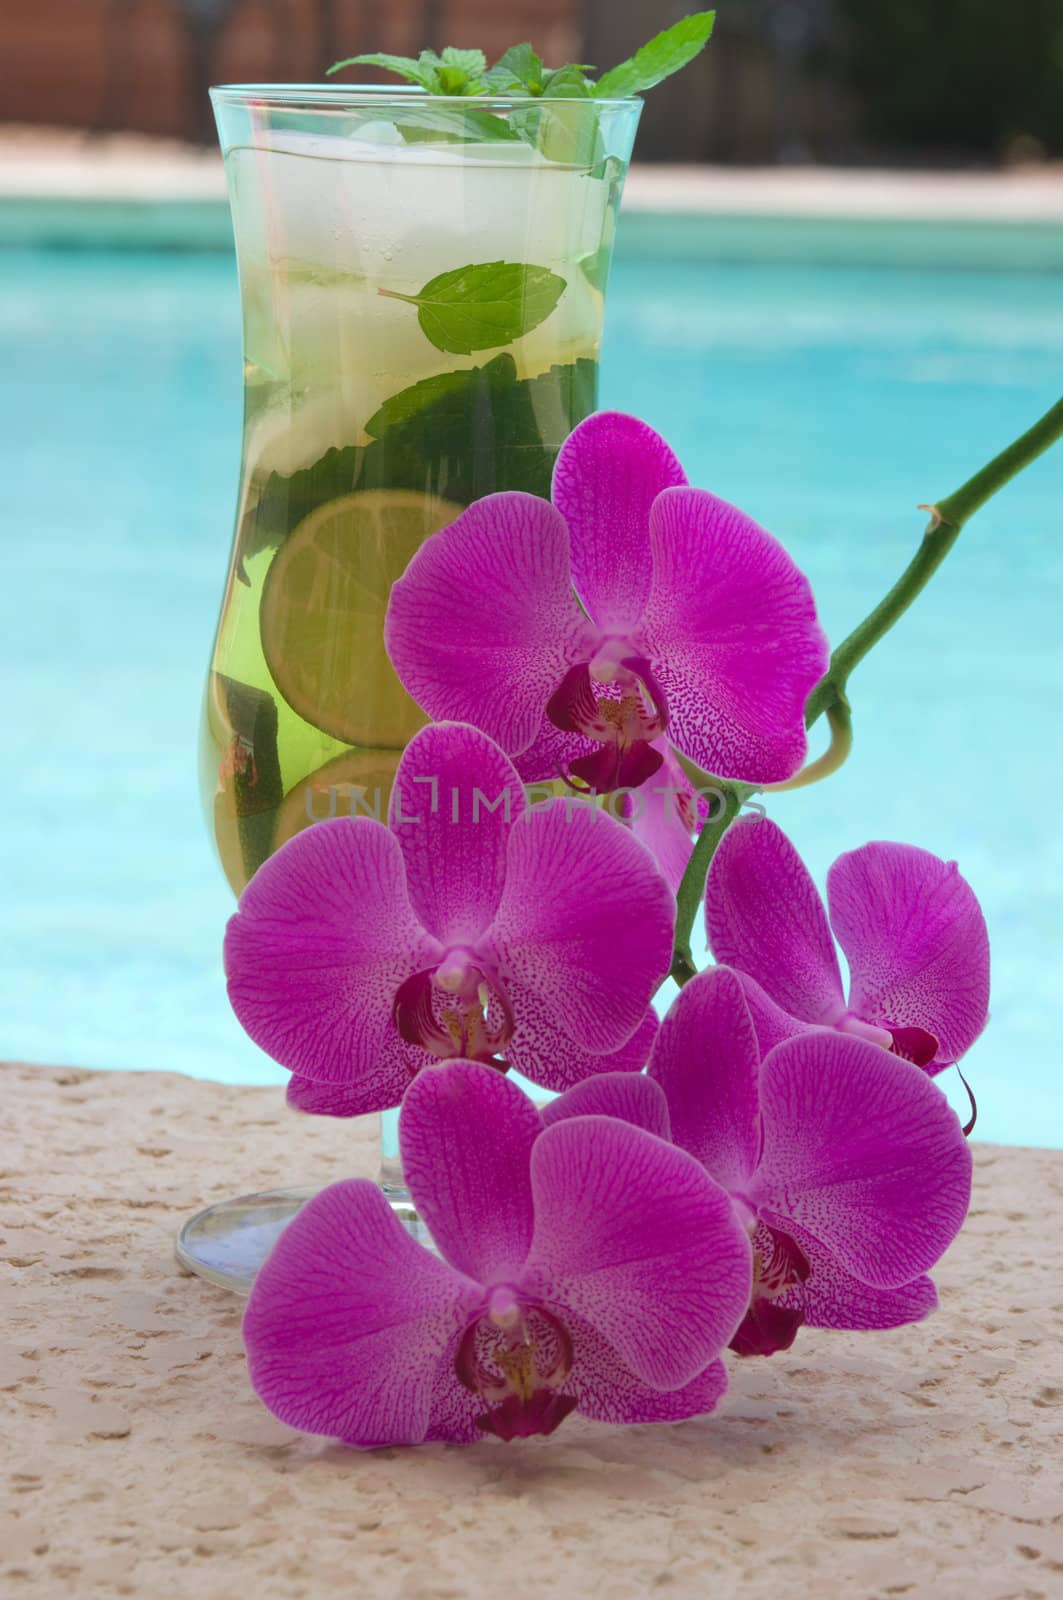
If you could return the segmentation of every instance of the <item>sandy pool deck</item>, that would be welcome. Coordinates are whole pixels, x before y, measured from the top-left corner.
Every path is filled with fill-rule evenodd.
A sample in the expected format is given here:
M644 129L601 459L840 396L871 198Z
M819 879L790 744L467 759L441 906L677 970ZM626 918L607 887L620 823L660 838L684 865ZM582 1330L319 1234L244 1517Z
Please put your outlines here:
M725 1600L1053 1600L1063 1594L1063 1152L977 1147L975 1200L968 1226L937 1274L943 1308L930 1322L890 1334L801 1333L793 1351L765 1362L731 1363L732 1387L716 1416L671 1427L614 1429L572 1418L552 1440L360 1454L286 1429L263 1410L245 1383L238 1300L178 1271L171 1250L177 1224L199 1205L254 1189L374 1171L375 1127L295 1117L278 1090L230 1087L163 1074L98 1073L11 1065L0 1069L6 1169L0 1211L0 1375L5 1463L0 1521L0 1593L8 1600L85 1600L129 1595L157 1600L312 1600L332 1594L378 1599L635 1600L654 1595Z

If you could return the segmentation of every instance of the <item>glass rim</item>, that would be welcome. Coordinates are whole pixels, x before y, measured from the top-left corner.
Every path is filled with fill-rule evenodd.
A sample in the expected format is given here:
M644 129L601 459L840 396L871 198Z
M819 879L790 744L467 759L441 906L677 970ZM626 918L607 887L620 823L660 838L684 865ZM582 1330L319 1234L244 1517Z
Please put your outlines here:
M431 94L415 85L300 83L223 83L209 87L211 102L247 106L262 105L271 108L299 107L346 108L369 107L390 101L399 105L420 104L457 110L502 110L519 109L534 105L571 107L575 104L605 109L642 107L641 96L589 98L585 101L574 97L513 95L452 96Z

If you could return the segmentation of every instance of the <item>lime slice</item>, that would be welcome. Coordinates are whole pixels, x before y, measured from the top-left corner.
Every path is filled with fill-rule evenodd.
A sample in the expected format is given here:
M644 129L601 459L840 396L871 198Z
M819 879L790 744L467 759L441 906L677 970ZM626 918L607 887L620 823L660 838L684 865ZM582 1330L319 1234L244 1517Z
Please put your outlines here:
M426 537L459 517L462 506L406 490L365 490L326 503L299 523L274 557L264 583L260 611L262 649L273 680L284 699L307 723L346 743L400 749L427 720L399 683L384 650L383 627L390 590Z
M272 846L274 851L313 822L335 817L367 815L386 823L391 789L400 756L399 752L383 750L352 751L339 755L292 786L278 808Z

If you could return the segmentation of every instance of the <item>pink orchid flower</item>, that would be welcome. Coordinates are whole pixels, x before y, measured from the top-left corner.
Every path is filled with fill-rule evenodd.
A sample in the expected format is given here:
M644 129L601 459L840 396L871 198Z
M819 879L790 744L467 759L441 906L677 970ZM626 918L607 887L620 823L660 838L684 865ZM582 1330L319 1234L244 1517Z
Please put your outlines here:
M677 892L690 858L697 835L722 798L722 792L706 784L707 793L698 791L663 739L654 748L662 754L662 765L654 781L622 796L617 813L653 856L673 895Z
M803 862L783 832L767 818L747 818L732 824L715 853L706 887L706 925L714 958L740 972L762 1050L811 1027L831 1028L875 1042L934 1074L959 1060L979 1036L989 1016L989 939L978 900L956 865L913 846L875 841L837 858L827 875L830 919ZM846 1000L831 932L832 926L849 964L850 990Z
M752 1303L729 1346L742 1356L789 1349L801 1325L850 1329L886 1328L922 1319L938 1304L928 1272L957 1234L969 1206L972 1164L969 1146L948 1102L917 1067L861 1039L820 1030L782 1042L762 1058L739 978L726 968L714 968L687 983L662 1024L648 1071L666 1097L673 1141L696 1157L729 1195L751 1234L754 1256Z
M827 651L807 581L778 542L741 511L705 491L688 486L682 467L664 440L634 416L602 412L580 423L561 449L553 477L553 505L517 491L491 495L469 507L454 523L425 542L392 592L384 634L390 658L409 693L433 718L457 718L480 726L512 756L527 783L557 779L601 793L640 787L660 771L664 738L705 772L756 783L783 780L800 767L806 750L804 711L807 696L827 666Z
M461 1056L511 1068L556 1091L598 1070L638 1070L645 1063L657 1024L648 1004L670 964L675 904L651 857L622 824L597 810L561 799L530 810L513 764L484 734L467 726L438 724L416 734L398 765L387 826L366 816L321 821L297 834L261 867L244 892L226 933L225 960L231 1004L250 1037L293 1073L288 1100L303 1110L351 1116L396 1105L418 1069L441 1059Z
M750 1292L750 1246L726 1195L691 1157L648 1132L611 1117L574 1115L544 1129L534 1105L514 1083L478 1063L452 1062L421 1074L408 1090L400 1115L400 1143L407 1186L439 1254L411 1239L376 1186L364 1179L338 1183L311 1200L286 1229L255 1282L243 1324L252 1384L265 1404L287 1424L364 1447L437 1441L468 1442L488 1432L506 1440L551 1432L574 1410L603 1421L629 1423L680 1420L711 1410L727 1385L719 1354L741 1320Z

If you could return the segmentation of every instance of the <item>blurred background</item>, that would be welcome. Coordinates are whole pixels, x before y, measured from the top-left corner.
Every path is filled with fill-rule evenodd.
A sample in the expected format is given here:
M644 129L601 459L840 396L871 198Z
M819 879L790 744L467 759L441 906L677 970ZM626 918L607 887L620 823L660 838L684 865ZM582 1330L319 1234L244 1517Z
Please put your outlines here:
M0 1057L74 1066L167 1069L231 1081L282 1083L286 1075L243 1036L227 1004L219 947L234 902L204 828L196 782L197 724L232 532L241 444L241 305L223 175L206 91L210 82L319 79L332 60L355 53L478 44L492 57L526 38L554 65L571 58L606 69L691 8L694 0L1 0L0 54L6 72L0 129L0 682L2 690ZM783 539L812 582L827 634L837 643L884 593L916 549L926 517L915 507L949 493L1057 400L1063 387L1063 0L722 0L709 49L675 81L648 95L618 233L601 359L601 404L641 414L671 441L693 480L738 503ZM1045 456L977 516L926 593L853 679L856 749L834 780L771 802L821 883L834 856L871 838L909 840L958 861L985 905L994 949L993 1023L967 1062L982 1111L978 1137L1063 1147L1057 1013L1063 986L1063 843L1055 798L1063 787L1058 708L1063 700L1063 446Z
M649 98L638 150L643 161L754 163L808 161L959 165L1041 160L1063 154L1063 0L764 0L724 0L710 49L683 77L681 89ZM212 81L316 80L334 59L371 50L416 55L420 48L476 44L493 58L518 39L530 39L549 64L578 59L605 69L628 55L651 34L695 8L689 0L325 0L76 0L3 0L4 120L103 131L128 130L210 143L214 137L205 90Z

